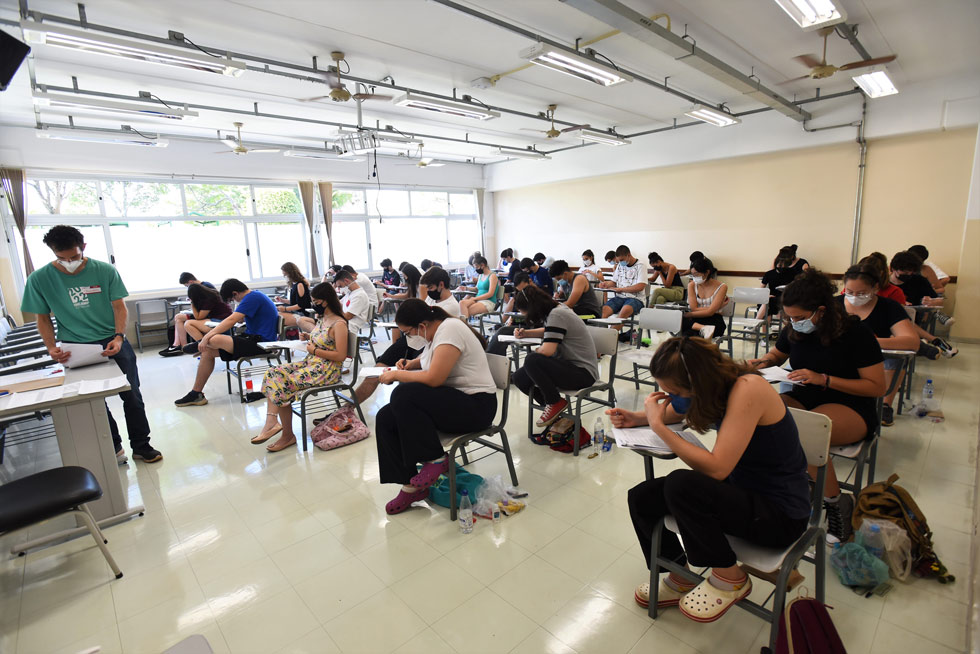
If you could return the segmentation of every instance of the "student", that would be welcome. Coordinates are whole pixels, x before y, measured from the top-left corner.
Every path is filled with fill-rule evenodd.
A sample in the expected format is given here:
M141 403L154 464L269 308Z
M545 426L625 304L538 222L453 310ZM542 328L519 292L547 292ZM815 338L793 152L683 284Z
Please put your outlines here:
M525 257L521 262L521 270L528 274L529 278L532 283L545 291L550 295L554 295L554 285L548 270L536 263L530 258Z
M184 328L186 322L192 318L192 314L188 314L184 312L179 312L174 317L174 340L168 347L158 352L162 356L168 357L173 356L178 356L183 353L181 348L187 344ZM182 272L179 277L179 283L189 290L193 286L198 285L202 285L212 290L216 290L213 284L209 282L197 280L195 276L189 272Z
M782 247L779 254L782 256L792 257L792 260L787 267L794 273L794 278L803 272L809 269L809 265L807 260L798 257L797 253L798 247L795 243L791 245Z
M563 295L564 305L571 309L576 315L583 316L598 317L601 313L601 307L594 291L585 276L572 271L564 260L556 260L548 270L552 278L559 281L559 285L564 284L567 289Z
M289 285L288 296L284 298L276 298L286 304L277 306L279 313L281 313L286 326L297 326L298 319L306 316L305 310L312 307L310 296L310 284L294 262L286 262L281 266L281 271Z
M198 280L191 272L182 272L179 277L179 283L187 288L194 284L201 284L213 290L217 290L215 286L211 282Z
M658 281L662 282L662 287L653 289L650 302L652 307L662 303L682 301L684 296L684 283L675 265L664 261L657 252L649 252L648 257L649 267L653 272L650 280L652 284Z
M514 316L509 316L504 324L498 327L490 339L487 348L487 352L491 354L495 354L503 356L507 354L508 344L499 342L499 337L509 335L513 335L516 329ZM515 312L515 298L517 293L528 286L532 285L528 274L524 272L519 272L515 279L514 293L503 309L503 313L506 314ZM521 321L523 325L524 320L522 317ZM534 325L524 325L527 326L536 326Z
M191 303L191 314L181 313L177 315L184 320L175 320L175 340L172 346L159 354L166 357L177 356L184 354L196 354L198 350L197 342L189 344L187 340L188 336L196 341L213 328L205 324L209 321L222 321L231 314L231 308L222 300L218 292L201 284L193 284L188 287L187 293Z
M617 263L616 254L614 250L609 250L605 255L604 259L607 265L608 266L614 269Z
M692 262L690 271L691 277L688 287L688 305L690 310L683 314L681 332L688 335L699 335L706 339L725 334L727 322L720 312L728 302L727 285L717 280L717 270L710 259L702 258Z
M796 384L782 396L787 406L804 409L828 416L832 420L831 445L836 446L859 442L875 431L877 419L875 398L881 397L886 389L882 352L875 335L855 317L848 316L835 296L835 288L830 279L818 270L810 268L792 282L783 292L782 311L788 323L780 332L775 346L763 357L748 362L760 368L782 365L788 358L792 367L788 378ZM827 479L824 491L828 522L827 541L844 543L850 536L854 497L841 493L832 461L828 461Z
M377 292L373 283L365 273L357 271L351 266L345 265L343 269L351 274L356 280L359 287L364 291L369 303L377 313L379 308L380 300Z
M188 393L174 402L177 407L184 407L206 405L208 401L203 392L206 383L215 366L215 358L220 357L222 361L229 362L244 357L261 355L267 352L257 344L277 340L278 311L270 298L261 292L250 289L238 279L230 278L223 282L220 292L221 299L226 302L232 300L237 303L234 311L211 330L201 336L197 344L200 356L194 384ZM243 319L246 325L245 334L230 334L234 327Z
M509 276L512 265L515 261L513 250L512 248L507 248L501 251L497 267L504 276Z
M538 288L531 286L517 293L515 297L516 308L533 324L543 323L543 327L535 329L516 329L514 335L519 338L524 337L543 338L543 343L524 359L524 365L513 374L513 383L525 394L547 407L536 423L538 427L545 427L555 422L568 404L559 393L559 389L579 390L591 386L598 377L597 354L594 342L584 322L564 304L559 304ZM586 434L583 427L580 444Z
M929 250L923 245L913 245L907 250L920 258L923 263L921 274L926 277L933 287L939 294L943 293L950 280L950 276L943 271L933 262L929 258Z
M843 295L836 297L847 314L859 318L875 335L882 350L909 350L914 352L919 348L920 342L912 322L901 305L892 300L878 296L881 270L874 262L852 266L845 272ZM895 423L892 404L901 382L900 378L895 389L883 398L882 425L890 426ZM885 359L884 364L886 387L896 374L904 374L900 359Z
M469 282L475 282L480 274L475 263L475 259L482 256L480 252L476 250L468 259L468 264L464 272L464 281Z
M923 266L921 258L907 250L895 254L890 262L891 272L891 281L895 284L900 286L909 304L913 306L943 306L944 301L925 277L921 273ZM936 317L942 325L951 326L955 322L955 318L949 316L937 310ZM921 326L925 321L928 314L924 312L917 317L916 323Z
M693 251L689 256L689 267L683 270L679 270L680 274L685 276L691 274L691 269L696 261L706 258L704 254L700 251Z
M381 483L401 483L398 495L385 506L388 514L398 514L428 496L428 489L441 475L446 473L450 464L439 438L439 432L466 433L491 425L497 410L496 389L480 336L463 321L448 314L440 308L415 299L405 301L396 313L395 322L408 337L419 336L427 342L421 356L409 362L400 361L395 370L384 371L378 380L383 384L400 383L392 392L390 402L378 412L376 420L377 443ZM421 471L417 471L417 463L423 463Z
M406 299L419 297L419 285L422 274L413 264L406 264L401 272L404 274L406 290L395 293L383 292L383 299Z
M547 256L540 252L537 252L532 258L538 265L544 268L550 268L551 262L552 264L554 260L551 256Z
M343 270L336 276L334 284L337 289L346 289L346 295L341 302L344 317L348 322L349 329L355 337L368 322L370 304L368 295L355 279L353 275L347 270ZM373 285L369 288L373 293Z
M475 296L463 298L460 302L460 316L465 319L493 311L498 300L502 295L503 289L496 274L491 271L486 258L481 255L474 257L473 262L474 267L478 274Z
M127 379L130 389L120 393L132 455L134 459L150 463L160 461L163 455L150 445L150 430L142 397L136 356L125 335L128 313L124 300L128 292L116 268L111 264L86 257L84 253L86 245L82 233L73 226L60 225L50 228L43 238L44 244L50 248L56 260L35 270L26 279L21 306L22 311L36 314L37 330L51 358L58 363L69 363L71 354L62 350L58 343L99 344L103 349L102 356L112 359ZM127 463L118 426L106 404L108 424L117 460L120 465ZM57 321L57 340L52 319L53 314Z
M811 513L805 456L794 420L774 389L748 366L736 363L721 353L717 347L700 338L674 337L661 344L649 366L662 391L648 395L642 412L630 412L618 408L607 410L614 428L649 426L690 469L681 469L641 483L629 491L628 504L633 525L649 569L653 529L664 516L672 514L678 525L683 548L676 534L664 529L660 555L686 565L712 568L711 575L697 586L673 573L661 578L657 607L678 606L685 616L702 623L717 620L734 604L752 592L752 582L738 565L726 535L733 535L765 547L781 549L789 545L805 531ZM683 421L697 432L717 428L716 442L710 451L687 442L666 425ZM634 591L637 604L649 606L649 583L643 583Z
M782 294L782 288L789 284L799 274L791 267L795 258L793 249L787 246L780 249L773 263L773 267L763 275L761 282L762 287L768 287L770 292L770 298L768 305L764 305L755 317L761 321L768 315L778 315L780 306L780 298Z
M617 263L613 273L613 280L600 283L598 288L605 289L615 295L606 301L602 309L602 317L607 318L615 314L625 320L645 307L646 292L648 281L648 272L647 265L633 256L627 245L620 245L615 252ZM619 338L620 342L629 342L631 331L620 334ZM616 329L621 330L622 325L616 325Z
M252 444L262 444L281 431L279 439L265 448L271 452L278 452L297 442L292 427L292 405L300 391L304 389L334 384L340 381L342 366L347 356L348 339L353 337L349 332L340 302L331 284L322 282L311 290L312 305L318 315L316 325L309 334L304 333L300 335L301 340L308 341L306 357L302 360L271 367L265 375L262 390L267 399L267 413L265 423L260 433L251 439Z
M401 278L398 271L393 266L392 260L389 258L381 260L380 265L383 271L381 280L374 284L384 287L396 287L400 285Z
M339 271L343 269L343 266L338 264L331 264L328 268L322 277L321 282L328 282L332 283L336 275Z
M604 281L600 267L596 264L594 254L591 249L586 249L582 254L582 265L579 269L579 272L584 275L591 282L598 283Z

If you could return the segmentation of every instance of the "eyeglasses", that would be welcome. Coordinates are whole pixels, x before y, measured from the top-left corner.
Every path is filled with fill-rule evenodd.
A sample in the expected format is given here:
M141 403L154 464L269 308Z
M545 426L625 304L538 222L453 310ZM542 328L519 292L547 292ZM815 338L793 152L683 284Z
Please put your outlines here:
M844 295L848 297L863 298L867 298L872 297L873 293L852 293L845 290Z
M788 322L795 323L801 322L809 319L815 316L816 312L817 311L813 311L809 316L803 317L796 317L784 316L784 320Z

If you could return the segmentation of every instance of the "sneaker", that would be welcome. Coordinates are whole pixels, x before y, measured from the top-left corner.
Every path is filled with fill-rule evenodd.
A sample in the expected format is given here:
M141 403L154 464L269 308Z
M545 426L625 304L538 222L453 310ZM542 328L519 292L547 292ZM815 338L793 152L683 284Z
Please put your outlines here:
M894 411L892 406L885 404L882 408L882 415L881 424L884 426L892 426L894 423Z
M540 418L536 422L537 427L545 427L550 425L557 420L563 410L568 406L568 402L564 399L560 399L557 403L548 405Z
M630 343L632 335L632 330L626 332L620 333L617 340L621 343Z
M955 322L955 318L944 313L938 310L936 314L937 319L942 325L947 326L952 326Z
M828 543L843 543L848 541L852 532L851 520L854 506L853 496L842 492L837 502L824 501L824 506L827 518L827 530L826 539Z
M937 337L930 343L939 348L943 356L947 358L951 358L958 354L958 349L953 346L943 339Z
M712 337L715 331L715 325L709 325L703 326L700 330L700 336L706 340L711 340Z
M175 401L175 405L178 407L195 406L199 406L209 404L203 392L199 392L191 390L183 397Z
M199 353L199 347L198 342L194 342L184 346L181 349L183 353L194 355Z
M133 459L143 461L147 463L159 462L163 457L161 453L150 446L147 445L140 449L133 451Z
M128 458L124 450L125 449L120 448L116 453L117 464L121 466L128 463Z
M921 340L917 353L919 356L923 356L931 360L937 360L942 355L942 350L928 343L924 340Z
M171 345L167 348L158 352L160 355L165 357L178 356L184 353L183 352L180 346Z

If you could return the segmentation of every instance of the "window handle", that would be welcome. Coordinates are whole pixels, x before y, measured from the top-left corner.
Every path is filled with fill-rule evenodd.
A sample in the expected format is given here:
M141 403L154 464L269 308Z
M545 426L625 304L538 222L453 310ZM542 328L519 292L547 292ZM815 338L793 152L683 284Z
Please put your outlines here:
M116 259L115 259L114 255L110 255L110 261L113 265L114 264L116 263Z

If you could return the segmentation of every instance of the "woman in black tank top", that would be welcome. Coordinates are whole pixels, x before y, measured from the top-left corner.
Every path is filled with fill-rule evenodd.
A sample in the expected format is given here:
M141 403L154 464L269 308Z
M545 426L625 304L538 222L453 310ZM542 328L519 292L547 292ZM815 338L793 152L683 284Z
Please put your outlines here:
M685 616L702 623L715 620L751 591L751 582L739 567L725 534L733 535L767 547L787 547L804 532L811 512L806 460L793 419L774 389L749 367L723 356L718 347L701 338L675 337L664 342L653 357L650 370L664 392L650 393L641 412L629 412L618 408L607 411L615 427L649 426L689 467L643 482L629 491L629 510L640 545L649 567L653 529L668 514L675 518L686 550L672 531L664 530L661 545L661 556L692 565L713 568L711 576L696 587L674 574L661 578L658 607L679 605ZM716 427L718 439L710 452L687 441L666 425L682 422L699 433ZM642 584L635 592L637 602L645 606L649 600L649 584Z

